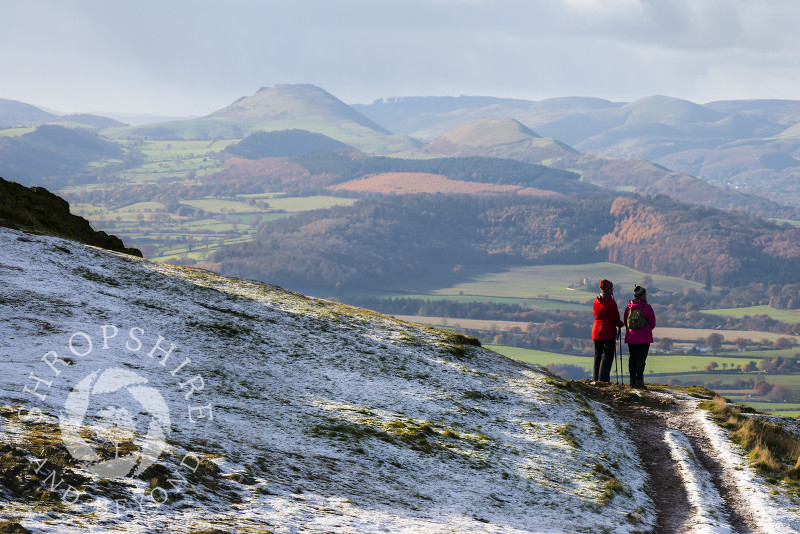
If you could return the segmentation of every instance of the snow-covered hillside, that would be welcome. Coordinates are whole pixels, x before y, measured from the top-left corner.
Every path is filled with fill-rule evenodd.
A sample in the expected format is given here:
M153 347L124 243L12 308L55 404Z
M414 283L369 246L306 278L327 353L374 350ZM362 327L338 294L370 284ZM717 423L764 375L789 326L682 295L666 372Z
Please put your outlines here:
M628 428L605 404L587 398L539 368L511 360L475 345L472 339L258 283L229 279L201 270L167 266L62 240L0 228L0 447L2 488L0 521L15 522L32 532L627 532L651 532L657 520L649 482ZM676 448L687 449L676 434Z

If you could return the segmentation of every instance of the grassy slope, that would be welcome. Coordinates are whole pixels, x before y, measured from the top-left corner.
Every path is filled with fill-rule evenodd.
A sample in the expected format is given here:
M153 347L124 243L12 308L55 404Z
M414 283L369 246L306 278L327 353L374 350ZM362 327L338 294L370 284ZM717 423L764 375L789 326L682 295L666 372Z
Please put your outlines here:
M2 519L15 518L28 528L70 533L125 524L126 532L150 532L153 526L180 533L236 528L253 531L294 526L336 532L372 531L389 524L401 532L437 532L454 528L461 532L560 532L567 523L579 530L601 527L631 533L652 524L654 517L634 448L604 405L563 389L543 371L481 349L464 337L396 321L374 313L303 296L272 286L224 278L205 271L156 265L45 237L27 238L13 231L0 229L0 280L5 285L2 323L14 329L14 337L3 336L4 347L13 354L0 378L2 401L57 414L75 384L97 368L125 369L145 378L163 396L173 419L167 450L158 457L157 470L137 478L103 480L84 471L65 451L52 417L36 423L7 408L0 413L0 444L8 454L0 474L16 494L3 493ZM143 507L115 517L112 499L125 503L186 470L179 461L188 453L196 454L202 468L188 473L185 488L168 493L168 501L157 507L145 500ZM30 468L29 455L57 460L58 475L85 491L80 502L62 504L58 490L48 493ZM51 349L66 358L42 402L21 388L31 372L53 373L39 357ZM71 358L67 342L77 328L97 341L88 356ZM160 334L178 347L170 359L145 354ZM194 403L213 406L213 417L189 423L186 408ZM124 344L129 327L142 327L145 349L134 352ZM205 386L190 399L177 381L203 377ZM105 324L118 325L120 336L105 345L99 337ZM188 368L177 365L189 357Z

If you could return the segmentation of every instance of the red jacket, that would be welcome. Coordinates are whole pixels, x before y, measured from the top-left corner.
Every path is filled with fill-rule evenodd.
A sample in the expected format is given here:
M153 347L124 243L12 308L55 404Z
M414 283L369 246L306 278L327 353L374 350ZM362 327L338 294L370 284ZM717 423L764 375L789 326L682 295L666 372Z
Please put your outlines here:
M629 302L624 312L624 320L627 325L627 318L630 310L634 308L642 308L644 317L647 323L644 328L636 330L626 330L624 342L628 344L638 344L653 343L652 329L656 327L656 320L654 312L651 306L644 299L634 299Z
M623 326L619 313L617 304L613 297L609 296L598 296L594 302L593 309L595 319L592 329L592 339L597 341L613 339L617 338L617 329Z

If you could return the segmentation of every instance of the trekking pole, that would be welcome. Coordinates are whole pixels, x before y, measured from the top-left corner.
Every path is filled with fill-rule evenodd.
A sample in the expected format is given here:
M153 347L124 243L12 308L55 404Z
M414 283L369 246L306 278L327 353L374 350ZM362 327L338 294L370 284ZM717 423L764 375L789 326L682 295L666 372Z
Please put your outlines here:
M617 348L615 344L614 348L615 352L614 359L615 366L616 382L618 386L619 384L619 368L617 365ZM620 337L619 330L618 331L618 338ZM620 354L621 352L621 347L620 349Z
M620 329L620 331L620 335L618 336L619 342L620 365L624 370L623 364L622 340L621 331ZM624 383L624 371L623 372L623 385Z

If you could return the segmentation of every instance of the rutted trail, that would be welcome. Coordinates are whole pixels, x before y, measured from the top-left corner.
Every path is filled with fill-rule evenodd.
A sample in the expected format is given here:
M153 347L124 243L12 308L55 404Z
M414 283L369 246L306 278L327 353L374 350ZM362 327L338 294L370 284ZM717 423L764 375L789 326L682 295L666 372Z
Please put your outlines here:
M652 483L652 496L657 508L656 532L661 533L784 533L797 532L800 527L800 518L790 512L783 513L774 505L775 501L786 501L782 496L771 494L772 490L748 465L743 452L727 438L726 432L713 422L709 413L698 407L699 400L684 394L652 391L643 394L665 407L661 409L629 410L631 437L637 443Z

